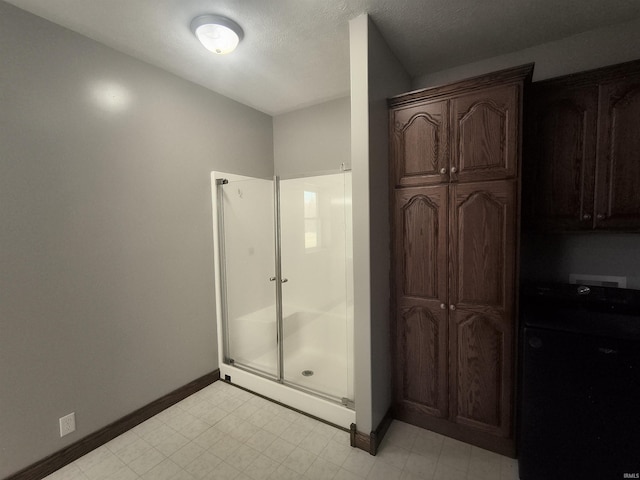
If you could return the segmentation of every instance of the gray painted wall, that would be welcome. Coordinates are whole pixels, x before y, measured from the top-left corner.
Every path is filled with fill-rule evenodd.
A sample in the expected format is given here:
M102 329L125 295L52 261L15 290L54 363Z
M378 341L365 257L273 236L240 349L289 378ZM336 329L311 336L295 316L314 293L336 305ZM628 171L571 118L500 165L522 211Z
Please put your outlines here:
M447 83L480 74L535 61L534 81L545 79L633 60L640 58L640 19L629 22L594 30L520 51L428 75L413 80L413 88L420 88ZM525 279L568 282L569 273L628 276L628 288L640 289L640 235L604 233L599 234L531 235L524 232L522 238L521 265L521 277Z
M629 22L593 30L555 41L500 56L487 59L439 72L435 72L413 79L412 88L416 89L439 85L526 63L536 62L532 80L536 81L637 59L640 57L640 18Z
M369 92L369 162L370 218L371 307L371 367L373 375L372 382L372 427L377 428L391 405L392 397L392 388L390 326L390 253L389 182L389 119L387 99L407 91L410 83L410 78L396 57L391 51L374 23L369 20L369 58L368 62Z
M274 166L276 174L284 177L328 171L339 171L342 162L347 167L351 166L350 149L350 97L346 97L273 117L274 149Z
M0 479L15 472L173 390L217 368L210 171L219 170L270 178L273 173L272 118L110 49L0 1L0 271ZM61 439L58 433L58 418L74 410L78 431Z
M355 394L357 429L367 434L377 427L391 403L391 357L389 331L390 322L389 315L390 288L389 284L390 250L388 188L388 117L386 99L409 89L410 78L393 54L367 14L350 21L351 61L352 141L354 264Z

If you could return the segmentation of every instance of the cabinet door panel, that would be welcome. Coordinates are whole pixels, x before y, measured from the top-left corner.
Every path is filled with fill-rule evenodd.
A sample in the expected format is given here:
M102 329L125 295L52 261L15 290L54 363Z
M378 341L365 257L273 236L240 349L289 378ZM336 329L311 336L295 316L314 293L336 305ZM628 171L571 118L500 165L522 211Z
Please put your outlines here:
M447 334L446 312L438 310L432 312L429 308L415 306L410 308L404 308L400 310L397 323L397 350L399 358L397 360L398 369L396 377L398 384L396 388L397 400L407 409L438 417L446 417L448 413L447 400L448 381L447 348L448 339Z
M394 230L395 243L394 245L396 270L395 277L397 298L401 303L410 298L425 301L427 306L436 307L442 302L446 302L447 276L446 258L448 190L448 186L437 186L433 187L411 188L397 191L394 212L395 219Z
M394 275L396 305L395 324L395 353L396 359L395 394L398 407L405 410L436 417L444 417L448 414L447 399L448 368L447 363L447 311L440 308L447 300L447 228L448 186L443 186L404 188L395 192L393 213L394 217L393 229Z
M515 248L517 220L516 215L516 180L454 185L451 190L450 241L451 252L450 285L450 302L457 307L478 308L487 309L500 314L512 312L515 280Z
M512 325L505 323L503 318L481 313L457 310L451 314L451 377L450 382L457 387L451 391L451 408L454 421L498 436L509 437L511 433L512 398L513 384L513 354Z
M450 165L458 171L452 175L453 179L463 182L516 177L519 152L519 120L520 114L519 101L521 89L520 85L510 85L486 90L455 98L451 102L453 154Z
M448 181L448 101L438 101L400 109L392 111L392 133L391 137L395 170L395 186L404 186L435 184ZM445 173L440 173L443 168Z
M602 137L597 166L596 215L596 228L633 229L640 228L640 195L637 190L640 183L640 73L635 76L625 80L603 85L601 89L601 108L600 129Z
M596 85L578 88L564 88L553 90L543 90L536 92L533 103L531 150L526 159L533 177L523 179L524 186L523 193L534 224L544 229L572 230L589 229L593 227L596 145L598 102L598 90Z

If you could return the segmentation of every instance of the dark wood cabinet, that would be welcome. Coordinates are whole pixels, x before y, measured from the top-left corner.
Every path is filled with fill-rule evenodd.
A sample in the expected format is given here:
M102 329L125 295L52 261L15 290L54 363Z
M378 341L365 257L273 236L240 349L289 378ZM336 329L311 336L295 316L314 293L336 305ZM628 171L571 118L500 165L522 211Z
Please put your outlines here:
M526 223L534 229L566 231L595 230L640 230L640 196L636 191L640 183L640 62L633 62L536 83L533 87L528 118L527 150L524 177L524 191Z
M393 323L395 359L394 411L397 418L504 454L513 455L515 450L513 438L516 272L518 232L518 196L523 88L533 69L529 65L442 87L415 92L390 99L393 257L394 313Z

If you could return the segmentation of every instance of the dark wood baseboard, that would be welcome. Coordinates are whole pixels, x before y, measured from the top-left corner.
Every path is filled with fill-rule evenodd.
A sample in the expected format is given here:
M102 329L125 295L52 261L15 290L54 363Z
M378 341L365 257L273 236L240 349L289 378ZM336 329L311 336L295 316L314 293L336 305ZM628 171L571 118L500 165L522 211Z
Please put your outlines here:
M351 424L350 434L351 436L351 446L365 451L374 456L376 455L379 447L393 419L390 408L381 421L377 428L368 435L358 431L357 430L356 424Z
M220 379L220 370L216 370L197 379L148 404L103 428L85 437L63 449L6 478L5 480L40 480L61 468L67 465L152 417L171 406Z

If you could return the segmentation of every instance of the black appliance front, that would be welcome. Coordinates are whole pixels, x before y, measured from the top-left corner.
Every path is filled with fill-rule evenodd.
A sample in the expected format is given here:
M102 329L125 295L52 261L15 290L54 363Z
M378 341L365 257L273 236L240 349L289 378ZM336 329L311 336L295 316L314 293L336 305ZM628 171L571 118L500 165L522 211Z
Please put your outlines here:
M627 333L630 325L640 326L640 316L608 314L574 306L563 313L562 318L556 317L558 310L544 314L544 299L524 317L524 328L521 333L521 372L519 446L519 471L521 480L564 480L573 478L587 480L620 480L628 478L640 478L640 338ZM612 334L606 335L609 328Z

